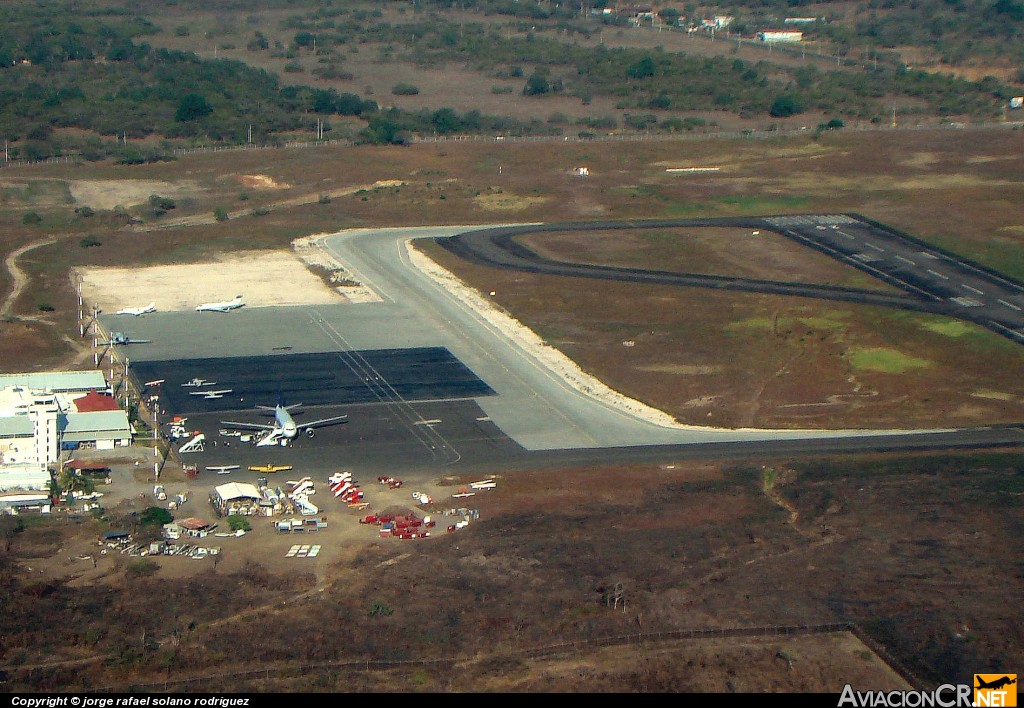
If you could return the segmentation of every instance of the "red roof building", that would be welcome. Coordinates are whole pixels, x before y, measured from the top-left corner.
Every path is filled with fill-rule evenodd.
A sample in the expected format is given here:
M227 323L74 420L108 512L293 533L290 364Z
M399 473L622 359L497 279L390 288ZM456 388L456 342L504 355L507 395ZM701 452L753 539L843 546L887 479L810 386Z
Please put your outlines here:
M101 393L95 390L91 390L85 395L74 400L73 403L77 412L83 413L119 410L119 406L113 397L105 393Z
M205 530L210 527L210 523L204 520L194 517L190 517L188 518L177 521L177 524L184 529L188 531L197 532Z

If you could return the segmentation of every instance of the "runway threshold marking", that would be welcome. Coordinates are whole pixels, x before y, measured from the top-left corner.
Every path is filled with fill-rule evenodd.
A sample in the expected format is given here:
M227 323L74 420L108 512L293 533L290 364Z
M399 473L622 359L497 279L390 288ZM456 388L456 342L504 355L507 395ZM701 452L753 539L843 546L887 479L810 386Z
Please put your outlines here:
M1012 303L1006 301L1002 299L998 299L997 302L1005 306L1017 311L1021 311L1022 308Z
M947 280L949 279L949 276L943 274L933 270L929 269L928 268L927 272L932 275L938 277L942 279Z
M966 289L979 295L984 295L984 292L978 289L964 283L961 285Z

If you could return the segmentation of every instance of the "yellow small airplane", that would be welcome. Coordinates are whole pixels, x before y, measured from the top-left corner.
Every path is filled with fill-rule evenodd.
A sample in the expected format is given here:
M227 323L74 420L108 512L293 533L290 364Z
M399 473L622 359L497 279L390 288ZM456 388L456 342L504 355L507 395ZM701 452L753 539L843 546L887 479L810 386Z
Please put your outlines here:
M263 465L259 466L250 466L247 468L251 471L267 473L274 473L284 471L289 471L293 469L293 465Z

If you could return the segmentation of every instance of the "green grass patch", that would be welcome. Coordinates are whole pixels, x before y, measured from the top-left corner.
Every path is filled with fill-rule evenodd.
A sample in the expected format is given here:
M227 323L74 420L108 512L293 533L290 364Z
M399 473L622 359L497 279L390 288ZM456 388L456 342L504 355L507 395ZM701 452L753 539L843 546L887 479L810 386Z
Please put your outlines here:
M703 215L707 213L708 205L703 202L689 202L672 201L662 209L661 216L664 218L682 218L697 215Z
M610 192L627 196L631 198L635 198L649 196L653 195L653 191L650 187L643 185L632 185L628 186L610 187Z
M65 180L32 179L24 183L7 185L0 189L0 203L18 203L43 207L74 203L69 184Z
M992 239L981 241L970 241L944 234L930 234L923 236L917 236L944 249L972 260L1011 278L1024 279L1024 254L1016 240Z
M930 367L931 363L927 360L905 354L895 349L884 347L856 347L850 350L849 360L855 369L885 373L903 373L913 369Z
M811 198L803 196L783 196L768 198L751 195L729 195L715 199L712 203L722 206L721 211L726 211L732 213L756 213L760 214L808 209L811 204Z
M924 329L949 337L960 337L975 331L975 327L965 322L953 320L947 321L932 321L926 322L921 325Z
M754 317L729 323L725 327L726 332L736 332L749 330L760 331L770 331L777 327L781 331L793 329L798 325L815 330L837 330L845 328L846 324L843 319L846 316L838 312L831 312L820 315L804 317L779 317L777 321L769 317Z

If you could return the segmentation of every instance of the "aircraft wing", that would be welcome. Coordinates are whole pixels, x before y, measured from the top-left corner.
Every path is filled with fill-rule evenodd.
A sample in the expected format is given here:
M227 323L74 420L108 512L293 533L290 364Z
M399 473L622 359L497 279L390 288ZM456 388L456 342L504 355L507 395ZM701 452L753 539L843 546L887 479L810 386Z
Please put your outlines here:
M225 421L221 421L221 426L228 426L241 429L264 430L271 430L275 429L275 425L241 422Z
M296 423L296 428L299 430L303 430L332 424L347 419L347 415L338 416L301 423Z

